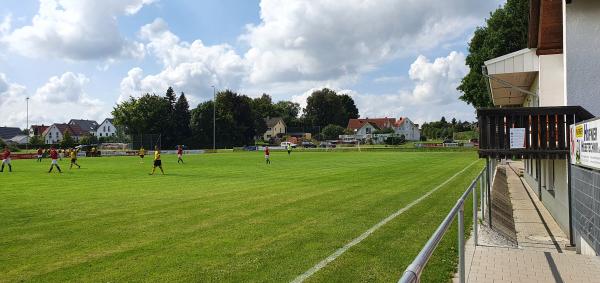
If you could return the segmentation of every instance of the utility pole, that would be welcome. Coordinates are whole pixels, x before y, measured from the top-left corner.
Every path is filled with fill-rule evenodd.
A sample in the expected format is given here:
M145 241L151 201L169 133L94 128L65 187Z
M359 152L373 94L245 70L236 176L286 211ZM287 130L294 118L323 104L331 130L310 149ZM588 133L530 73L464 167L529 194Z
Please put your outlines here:
M29 99L31 98L27 97L26 100L26 131L27 135L26 140L26 150L28 150L29 140L29 133L30 135L29 128L28 111L28 107Z
M213 152L216 152L216 90L214 85L210 86L213 88Z

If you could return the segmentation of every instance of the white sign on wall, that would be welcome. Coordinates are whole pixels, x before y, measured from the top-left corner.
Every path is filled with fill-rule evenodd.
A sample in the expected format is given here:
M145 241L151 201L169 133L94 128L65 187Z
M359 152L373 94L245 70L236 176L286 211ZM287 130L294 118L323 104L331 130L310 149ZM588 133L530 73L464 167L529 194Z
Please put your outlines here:
M509 134L510 140L510 148L513 149L524 149L525 147L525 128L510 128Z
M598 128L600 128L600 119L591 121L579 123L575 125L570 126L571 135L570 142L571 163L577 165L589 167L595 169L600 169L600 141L598 135Z

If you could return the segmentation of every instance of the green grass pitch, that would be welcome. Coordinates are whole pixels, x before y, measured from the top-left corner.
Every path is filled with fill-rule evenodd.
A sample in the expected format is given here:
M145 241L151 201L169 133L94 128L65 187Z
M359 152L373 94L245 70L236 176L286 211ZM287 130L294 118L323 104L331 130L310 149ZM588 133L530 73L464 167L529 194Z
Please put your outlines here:
M262 153L225 153L184 156L185 164L180 166L173 155L163 155L164 175L149 176L152 160L147 157L141 164L138 157L80 158L81 169L69 170L67 158L60 163L64 173L47 173L51 161L13 160L14 173L0 173L0 282L34 281L43 282L289 282L380 221L442 183L451 176L477 160L476 153L442 152L431 153L407 152L295 152L290 156L282 152L272 152L272 164L266 166ZM427 198L390 222L308 279L307 282L395 282L415 256L483 165L481 160ZM452 276L456 260L456 228L452 227L429 263L423 276L423 282L443 282ZM467 223L470 223L470 202L466 207Z

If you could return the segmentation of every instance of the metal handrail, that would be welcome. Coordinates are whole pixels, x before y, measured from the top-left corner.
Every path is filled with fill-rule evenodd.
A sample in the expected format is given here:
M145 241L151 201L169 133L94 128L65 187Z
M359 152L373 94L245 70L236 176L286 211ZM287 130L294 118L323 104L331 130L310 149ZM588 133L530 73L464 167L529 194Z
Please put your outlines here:
M489 174L487 165L471 183L445 218L413 261L407 268L398 282L403 283L419 282L421 274L427 263L430 258L445 234L451 225L455 217L458 216L458 227L459 231L458 235L459 253L459 278L460 282L465 282L464 231L464 204L470 193L473 193L473 236L475 245L477 245L477 222L478 218L477 213L478 209L477 190L475 189L478 183L482 196L486 195L485 184L490 185L486 180L486 174Z

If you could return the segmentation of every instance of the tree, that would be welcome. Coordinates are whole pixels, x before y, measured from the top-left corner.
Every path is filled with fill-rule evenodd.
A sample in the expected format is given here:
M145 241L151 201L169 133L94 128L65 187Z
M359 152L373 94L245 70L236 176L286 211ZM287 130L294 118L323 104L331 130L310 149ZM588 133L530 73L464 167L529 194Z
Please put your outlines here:
M268 95L263 93L262 96L253 99L252 102L252 106L257 115L263 118L275 117L278 116L274 110L274 105L273 105L271 96Z
M347 95L339 95L334 91L325 87L324 89L314 91L307 99L307 105L304 111L304 119L313 126L322 126L332 124L342 126L347 125L349 118L358 118L358 110L354 104L353 99Z
M180 144L185 142L189 142L189 138L191 138L191 131L190 127L191 113L189 109L189 105L187 100L185 94L182 92L174 106L173 117L173 125L174 129L175 141Z
M216 99L216 138L217 146L221 148L226 147L242 146L252 144L255 136L257 135L257 124L264 123L264 120L256 114L252 107L252 99L247 96L238 94L229 90L218 92ZM212 132L213 128L212 115L212 102L200 103L197 108L192 111L191 123L193 134L200 146L207 147L212 147Z
M333 139L338 139L340 135L344 135L346 131L346 129L345 128L338 125L332 124L330 124L323 128L322 133L324 139L332 140Z
M489 96L486 84L486 78L481 74L484 61L516 51L525 48L527 45L529 6L528 5L529 0L508 0L504 6L490 14L490 18L486 20L485 26L477 28L469 44L469 54L465 60L470 69L469 73L462 79L461 83L457 89L463 93L460 99L476 107L484 107L493 106Z
M359 117L359 113L358 109L355 104L354 100L348 95L347 94L343 94L339 96L344 109L344 113L343 122L347 123L349 119L355 119Z
M191 119L190 126L194 139L195 145L205 148L212 148L213 132L213 101L208 101L200 104L194 109L191 112Z
M66 148L70 148L74 146L75 142L70 132L68 131L66 131L63 136L63 138L60 144L61 147Z
M286 125L290 126L298 122L298 116L300 112L300 105L297 103L289 101L280 101L273 105L275 116L283 117L282 118L286 124Z
M29 139L29 143L31 147L40 147L44 145L44 141L39 135L35 135Z
M152 94L146 94L139 98L132 98L119 104L113 108L112 114L114 118L115 125L122 127L126 134L166 134L170 125L169 119L171 111L168 99Z
M168 88L165 95L165 99L168 101L171 108L174 109L174 108L177 98L173 89L171 88L173 87L168 87Z

